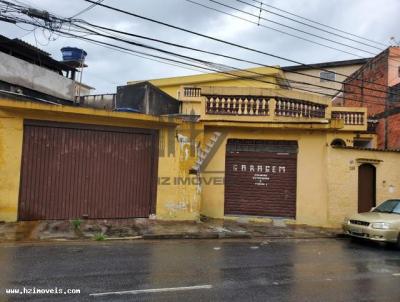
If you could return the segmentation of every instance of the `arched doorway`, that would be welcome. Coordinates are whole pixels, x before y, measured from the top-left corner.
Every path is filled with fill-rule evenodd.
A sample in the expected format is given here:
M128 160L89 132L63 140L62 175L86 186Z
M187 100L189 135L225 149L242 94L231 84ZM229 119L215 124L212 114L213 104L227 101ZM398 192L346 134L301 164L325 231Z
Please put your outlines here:
M363 212L367 212L371 210L371 208L376 206L376 169L374 165L367 163L360 165L358 169L358 211L359 213Z

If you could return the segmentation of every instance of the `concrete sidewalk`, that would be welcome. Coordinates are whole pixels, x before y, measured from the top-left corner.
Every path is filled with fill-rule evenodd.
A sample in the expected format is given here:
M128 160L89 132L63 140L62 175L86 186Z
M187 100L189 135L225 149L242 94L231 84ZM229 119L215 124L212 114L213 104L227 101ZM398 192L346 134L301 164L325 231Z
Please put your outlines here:
M136 219L101 220L48 221L30 221L0 224L0 242L52 241L73 240L107 240L130 239L207 239L230 238L328 238L337 237L341 230L301 226L282 223L274 223L270 220L266 222L256 222L245 220L232 220L204 219L198 222L186 221L166 221L138 218Z

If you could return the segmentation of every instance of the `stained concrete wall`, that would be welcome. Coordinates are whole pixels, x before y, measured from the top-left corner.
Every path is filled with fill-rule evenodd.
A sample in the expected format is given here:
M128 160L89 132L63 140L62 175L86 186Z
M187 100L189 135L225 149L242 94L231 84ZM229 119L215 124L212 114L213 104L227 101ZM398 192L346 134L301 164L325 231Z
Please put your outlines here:
M400 198L400 171L397 167L400 160L400 152L391 152L329 148L327 161L328 183L329 206L328 219L329 224L333 226L339 226L345 217L357 213L358 209L358 166L364 163L372 163L376 168L376 197L377 205L390 198Z
M304 82L320 86L321 87L317 87L299 83L291 83L290 85L294 90L299 89L305 89L315 93L329 94L332 95L336 93L335 89L336 90L342 89L342 85L341 82L345 80L348 76L360 68L363 64L357 64L353 65L334 67L330 67L326 69L335 73L336 75L335 82L329 81L320 81L320 69L312 69L298 70L301 74L288 71L283 72L285 76L288 80L293 81Z
M224 179L226 144L228 138L272 140L297 140L299 147L297 169L297 214L294 223L322 226L338 226L345 216L354 213L357 208L357 185L358 177L356 168L360 160L369 160L374 162L377 168L377 200L380 202L388 198L398 197L400 186L400 171L395 168L400 159L400 153L334 149L329 145L334 138L341 138L351 147L355 133L323 129L312 129L313 125L299 125L297 129L279 127L275 125L253 125L247 128L238 124L236 126L210 125L206 123L192 123L170 118L66 106L56 106L0 99L0 221L13 221L17 219L23 132L23 119L49 120L62 122L83 123L127 127L134 127L158 129L160 134L160 153L159 157L156 218L171 220L195 220L202 214L217 218L224 218ZM207 166L207 171L218 171L212 173L196 175L189 174L190 169L194 166L197 155L197 149L193 150L193 146L205 145L215 132L223 132L227 134Z
M330 145L333 139L341 139L351 148L355 134L347 132L322 131L302 129L252 129L206 127L204 139L206 143L215 131L227 133L225 138L205 168L207 172L202 174L202 178L225 178L225 162L226 146L228 138L243 139L280 140L296 140L298 144L297 173L296 216L293 223L320 226L339 226L347 214L354 213L357 209L357 174L348 167L350 160L354 161L358 158L379 158L384 161L378 165L377 198L381 201L394 195L387 192L388 187L396 183L395 188L400 184L400 172L394 171L395 161L400 159L400 153L374 152L370 151L363 155L366 151L333 149ZM229 218L224 215L224 186L221 182L217 184L210 180L208 184L203 184L202 193L201 214L216 218ZM219 171L214 173L210 171Z
M148 81L173 97L180 99L179 91L181 86L190 86L192 85L226 87L241 87L264 88L279 88L279 81L276 77L282 77L283 75L282 71L273 68L265 67L257 67L244 70L245 71L231 71L230 74L212 73L188 76L165 78L149 80ZM136 84L137 80L136 81L128 82L128 84Z
M0 110L0 221L16 221L17 217L19 192L20 171L21 163L22 146L23 124L23 120L20 118L15 116L11 116L7 113Z
M194 154L189 151L190 143L184 140L178 140L177 137L188 137L193 127L189 124L184 124L179 120L173 118L157 117L140 114L107 111L85 108L65 106L55 106L4 99L0 99L0 221L17 221L18 207L23 134L23 119L47 120L61 122L78 123L125 127L133 127L157 129L160 135L160 149L165 148L167 153L160 152L158 168L158 180L168 179L170 184L157 186L156 219L192 220L199 217L200 196L199 190L196 180L196 176L189 175L190 168L195 162ZM195 139L201 139L200 135Z
M196 125L192 123L184 123L176 128L163 128L161 131L160 148L159 167L157 209L157 219L170 220L195 220L199 218L199 214L201 201L201 186L199 176L188 173L195 164L197 154L195 146L202 140L202 125Z
M73 100L75 95L75 83L74 81L56 73L56 72L41 67L17 58L4 53L0 52L0 80L12 84L17 85L37 91L59 98L69 100Z
M213 156L206 169L208 171L220 171L223 173L207 173L207 177L214 176L224 176L225 166L225 157L227 140L231 138L240 139L283 140L296 140L298 144L297 173L296 213L295 222L301 224L303 223L311 225L325 225L327 220L328 199L326 165L327 139L327 135L324 131L268 129L258 130L223 129L227 136ZM212 183L203 185L201 213L207 216L218 218L224 218L224 185L216 185ZM215 128L206 129L205 136L206 141L214 131L222 131Z

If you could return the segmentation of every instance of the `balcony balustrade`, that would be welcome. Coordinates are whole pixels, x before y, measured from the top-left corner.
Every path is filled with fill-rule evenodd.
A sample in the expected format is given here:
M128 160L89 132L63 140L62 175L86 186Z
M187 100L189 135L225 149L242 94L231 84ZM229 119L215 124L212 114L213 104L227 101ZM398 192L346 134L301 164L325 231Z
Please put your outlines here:
M279 89L246 88L230 87L182 87L180 93L184 108L186 103L187 111L196 112L204 121L220 121L261 122L298 123L326 123L343 120L342 124L336 122L334 126L345 130L352 130L367 131L367 112L365 108L338 107L332 107L330 99L309 94L299 93L294 91Z

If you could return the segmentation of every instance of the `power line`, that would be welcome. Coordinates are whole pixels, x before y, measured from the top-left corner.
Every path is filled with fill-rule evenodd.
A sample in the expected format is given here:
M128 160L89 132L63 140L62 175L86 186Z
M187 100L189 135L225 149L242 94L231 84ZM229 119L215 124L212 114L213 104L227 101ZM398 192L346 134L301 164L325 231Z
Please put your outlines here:
M76 17L90 10L96 6L98 4L104 1L105 0L98 0L97 3L95 3L87 7L74 15L70 17L71 19Z
M267 67L271 67L279 70L281 69L274 66L269 66L262 64L236 58L218 54L210 52L202 51L203 52L228 58L237 60L241 60L242 62L246 62ZM333 90L339 92L344 92L341 90L336 89L309 83L290 80L291 81L295 83L299 83L305 85L318 87L320 88ZM133 35L134 36L142 38L148 39L162 43L175 46L178 47L184 47L181 45L179 45L167 42L154 39L149 39L151 38L141 36ZM201 50L185 47L187 49L195 50L197 51L201 51ZM99 26L98 27L105 29L111 30L111 29ZM361 88L360 86L349 84L351 86L355 86L359 88ZM355 95L359 94L360 93L348 92ZM126 32L116 31L124 34L128 34ZM363 88L366 90L373 90L375 89ZM377 90L375 91L382 92L386 92L381 90ZM314 76L315 78L319 78L320 77ZM265 74L261 74L257 73L260 75L264 75ZM316 91L312 91L312 92L317 93ZM335 82L342 83L338 81L337 81ZM95 26L94 24L91 25ZM307 74L302 74L305 75Z
M306 23L283 15L266 9L262 7L262 3L260 7L257 6L242 0L235 0L238 2L261 10L280 17L286 19L290 20L308 27L313 28L326 33L337 36L341 38L349 40L353 42L357 43L373 48L377 49L381 51L384 50L380 48L373 45L356 40L328 30L323 29L319 27L312 25ZM216 2L211 0L210 0L212 2Z
M312 20L296 14L290 12L279 8L275 6L270 5L257 0L250 0L256 3L261 4L264 6L269 7L274 9L285 13L296 17L321 26L332 29L345 34L367 41L384 46L384 47L388 47L388 45L381 42L376 41L348 32L342 30L328 25L322 23L317 21Z
M185 1L213 11L233 17L237 19L245 21L252 24L278 32L282 34L303 40L323 47L342 52L343 53L349 54L356 57L363 58L363 56L358 55L348 51L344 50L325 44L315 41L293 34L284 31L273 27L267 26L258 22L253 21L221 10L206 5L192 0L185 0Z
M191 66L225 74L238 78L272 84L276 85L278 83L269 81L257 79L258 78L250 77L238 76L237 74L233 74L228 72L220 67L222 66L231 70L235 70L239 72L242 72L254 74L258 76L268 76L277 79L281 79L268 74L263 74L252 71L239 69L234 67L215 63L214 62L206 61L191 57L182 55L150 46L141 44L136 42L129 41L115 37L110 36L97 33L99 35L103 37L114 39L137 46L158 51L163 53L198 62L208 65L217 66L217 67L212 69L208 68L200 67L197 65L189 64L163 57L151 55L157 58L160 58L172 61ZM297 90L305 91L314 93L326 96L333 97L337 95L330 94L312 91L307 89L297 88ZM301 83L299 84L309 85L313 86L314 84L304 82L294 81L291 82ZM376 105L382 105L384 104L373 102L369 102ZM359 102L361 101L350 98L347 99ZM78 37L87 40L91 40L80 36ZM339 91L334 89L332 90ZM92 30L89 31L93 32Z
M302 66L311 69L324 71L331 72L330 70L322 68L316 68L309 64L302 63L298 61L291 59L286 58L281 56L269 53L249 47L245 46L232 42L226 41L222 39L211 36L170 24L147 17L123 10L118 8L103 4L99 4L99 6L125 14L151 22L171 28L185 32L205 38L218 42L233 46L240 48L257 53L272 57L286 61L301 65ZM386 85L362 79L361 81L364 83L369 83L384 87L387 89L389 87ZM336 72L336 74L346 77L348 77L348 75ZM90 0L83 0L87 2L94 3L96 2Z
M202 64L206 64L214 66L217 66L217 69L212 69L206 68L209 70L216 71L220 71L223 65L223 68L236 69L237 71L259 75L273 77L272 75L268 74L263 74L252 72L254 71L243 70L233 67L202 60L195 58L178 54L161 49L146 45L134 42L127 41L124 39L116 38L111 36L103 35L92 30L90 30L91 32L104 37L111 38L127 43L137 46L158 51L164 53L171 55L178 56L185 59L199 62ZM243 76L239 78L244 78L248 80L253 80L257 81L264 82L276 85L278 83L274 82L265 81L248 77L243 77ZM49 26L38 26L44 28L65 34L67 33L58 30L52 26L48 25ZM334 95L326 94L299 88L296 90L301 90L318 94L325 95L331 97L336 96ZM314 84L307 83L303 82L296 82L302 84L309 85L313 86ZM26 21L22 20L17 20L24 23L33 24ZM236 74L227 73L232 76L238 77ZM36 22L32 25L38 25ZM354 101L360 102L358 99ZM347 98L351 101L353 99ZM379 105L383 104L373 103ZM84 37L78 36L80 38ZM332 90L339 91L334 89ZM222 70L225 74L224 70Z
M100 46L109 49L123 53L131 55L148 60L176 67L188 70L199 72L201 72L201 70L193 68L186 67L176 64L165 62L161 60L153 59L149 57L148 56L147 58L148 54L142 53L142 55L135 53L131 53L135 51L133 50L129 51L117 48L117 46L111 46L103 45L101 41L96 41L96 43L94 39L91 41L87 39L86 41L92 44ZM63 34L63 37L70 38L75 38L77 39L83 37L78 35L74 36L64 36ZM110 83L114 84L115 83L109 82Z
M173 43L158 39L152 38L145 36L126 32L105 27L98 25L93 24L85 21L84 23L88 25L93 27L102 29L105 31L109 31L121 34L151 41L164 44L170 46L212 55L229 59L242 62L269 68L281 71L280 67L273 66L271 65L267 65L257 62L239 58L219 53L209 51L197 48L190 47L185 45ZM306 83L306 85L312 86L325 89L332 90L339 92L345 92L342 90L324 86L316 84ZM320 79L319 76L312 75L296 71L292 71L292 73L302 75L308 77ZM386 92L382 90L364 88L365 90L369 90L379 92ZM337 83L342 84L342 82L335 80L328 80L328 81ZM350 84L348 85L353 87L361 88L361 86ZM74 24L82 29L89 30L88 28ZM301 83L298 81L288 80L295 83ZM365 94L365 96L371 96L373 95ZM356 94L358 93L350 92L352 94ZM385 98L381 97L377 96L377 98ZM302 81L301 84L305 84Z
M375 53L344 43L324 37L316 34L310 33L306 31L287 25L281 23L276 21L270 20L261 16L256 15L237 8L220 2L215 0L209 0L210 2L215 3L224 7L229 8L234 10L248 15L254 17L258 18L267 22L268 22L282 26L295 31L315 37L340 45L360 51L364 52L369 54L376 55ZM188 1L190 0L185 0Z
M366 50L346 44L316 35L287 25L261 17L261 15L258 16L236 8L219 2L215 0L208 0L211 2L216 3L223 6L228 7L237 11L250 15L254 17L258 17L260 19L265 20L272 23L278 24L282 26L308 34L312 36L315 36L326 40L334 43L343 45L352 48L356 50L359 50L369 54L376 55L368 50ZM381 52L385 50L384 49L369 45L362 42L357 42L377 49ZM258 9L258 7L241 0L235 0L242 3L245 3ZM271 13L274 14L274 13L264 9L260 8L261 9ZM188 0L184 0L189 2L193 2L195 1ZM399 62L400 62L399 60L393 59L394 61ZM347 39L354 41L356 41L352 39L348 38ZM357 56L359 56L353 53L352 55ZM285 18L287 17L280 15L279 15ZM390 65L391 66L397 67L398 66ZM292 20L294 19L289 19ZM300 21L295 21L298 22Z

